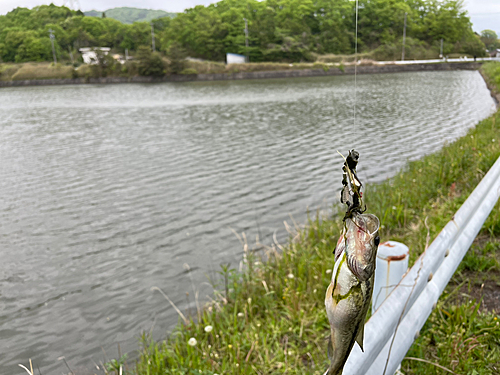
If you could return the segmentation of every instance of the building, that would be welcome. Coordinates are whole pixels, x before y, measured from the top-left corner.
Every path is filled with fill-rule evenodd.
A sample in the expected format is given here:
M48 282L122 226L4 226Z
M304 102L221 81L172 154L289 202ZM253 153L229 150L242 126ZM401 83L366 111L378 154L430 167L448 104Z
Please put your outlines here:
M246 61L246 57L243 55L235 54L231 53L227 53L226 56L226 60L227 64L236 64L245 63Z
M85 48L80 48L79 50L82 55L82 56L84 63L94 65L98 63L96 51L100 51L105 55L109 55L107 54L111 51L109 47L89 47Z

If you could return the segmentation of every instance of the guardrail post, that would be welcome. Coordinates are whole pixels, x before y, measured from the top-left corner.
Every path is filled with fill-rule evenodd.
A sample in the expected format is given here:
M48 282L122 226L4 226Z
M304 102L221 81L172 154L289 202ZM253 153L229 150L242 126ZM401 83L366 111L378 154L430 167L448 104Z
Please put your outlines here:
M409 250L407 246L401 243L394 241L387 241L380 244L378 249L376 263L374 286L372 301L372 313L376 311L392 291L399 283L406 272L408 268L409 254Z

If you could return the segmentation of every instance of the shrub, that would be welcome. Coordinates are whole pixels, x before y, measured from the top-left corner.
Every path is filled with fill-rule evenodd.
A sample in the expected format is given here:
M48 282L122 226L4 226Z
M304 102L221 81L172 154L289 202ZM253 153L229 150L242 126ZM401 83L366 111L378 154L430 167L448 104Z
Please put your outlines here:
M183 70L179 73L185 75L189 75L198 74L197 70L193 68L187 68Z
M186 53L184 49L176 41L168 48L167 55L170 62L169 65L169 72L176 74L183 74L182 71L184 71L186 66Z
M138 69L138 73L143 76L162 76L166 74L165 64L160 54L156 52L152 52L149 47L145 46L140 46L138 49L137 57L139 61Z

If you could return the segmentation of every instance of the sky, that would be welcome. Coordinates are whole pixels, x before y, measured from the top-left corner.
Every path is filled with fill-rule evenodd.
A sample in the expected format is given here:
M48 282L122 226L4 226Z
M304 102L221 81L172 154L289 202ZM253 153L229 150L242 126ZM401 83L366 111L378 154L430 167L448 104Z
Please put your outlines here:
M193 7L196 5L206 5L217 1L203 0L71 0L75 3L79 3L81 11L96 10L104 10L116 7L124 7L122 6L151 9L159 9L171 12L181 12L185 9ZM500 0L465 0L465 7L468 11L472 21L474 31L479 32L485 29L494 30L500 36ZM17 7L24 7L31 8L38 5L53 3L57 5L62 5L71 1L69 0L0 0L0 15L5 14L13 9Z

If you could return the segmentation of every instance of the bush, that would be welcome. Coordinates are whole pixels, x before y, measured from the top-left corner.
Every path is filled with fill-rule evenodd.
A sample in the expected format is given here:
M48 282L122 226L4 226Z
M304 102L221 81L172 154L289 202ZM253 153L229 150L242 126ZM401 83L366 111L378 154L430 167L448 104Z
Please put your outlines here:
M197 70L193 68L187 68L183 70L179 73L185 75L189 75L198 74Z
M314 56L306 45L301 42L297 41L291 37L287 36L283 38L282 44L273 44L269 46L269 48L263 51L263 59L267 61L295 62L302 61L313 61L315 60Z
M144 76L161 76L165 75L166 71L165 64L160 54L156 52L152 52L148 46L140 46L138 49L137 57L139 61L138 70L139 75Z
M182 73L185 69L186 65L186 53L184 49L175 41L168 49L167 56L170 62L169 65L169 69L170 73L177 74L184 74Z

